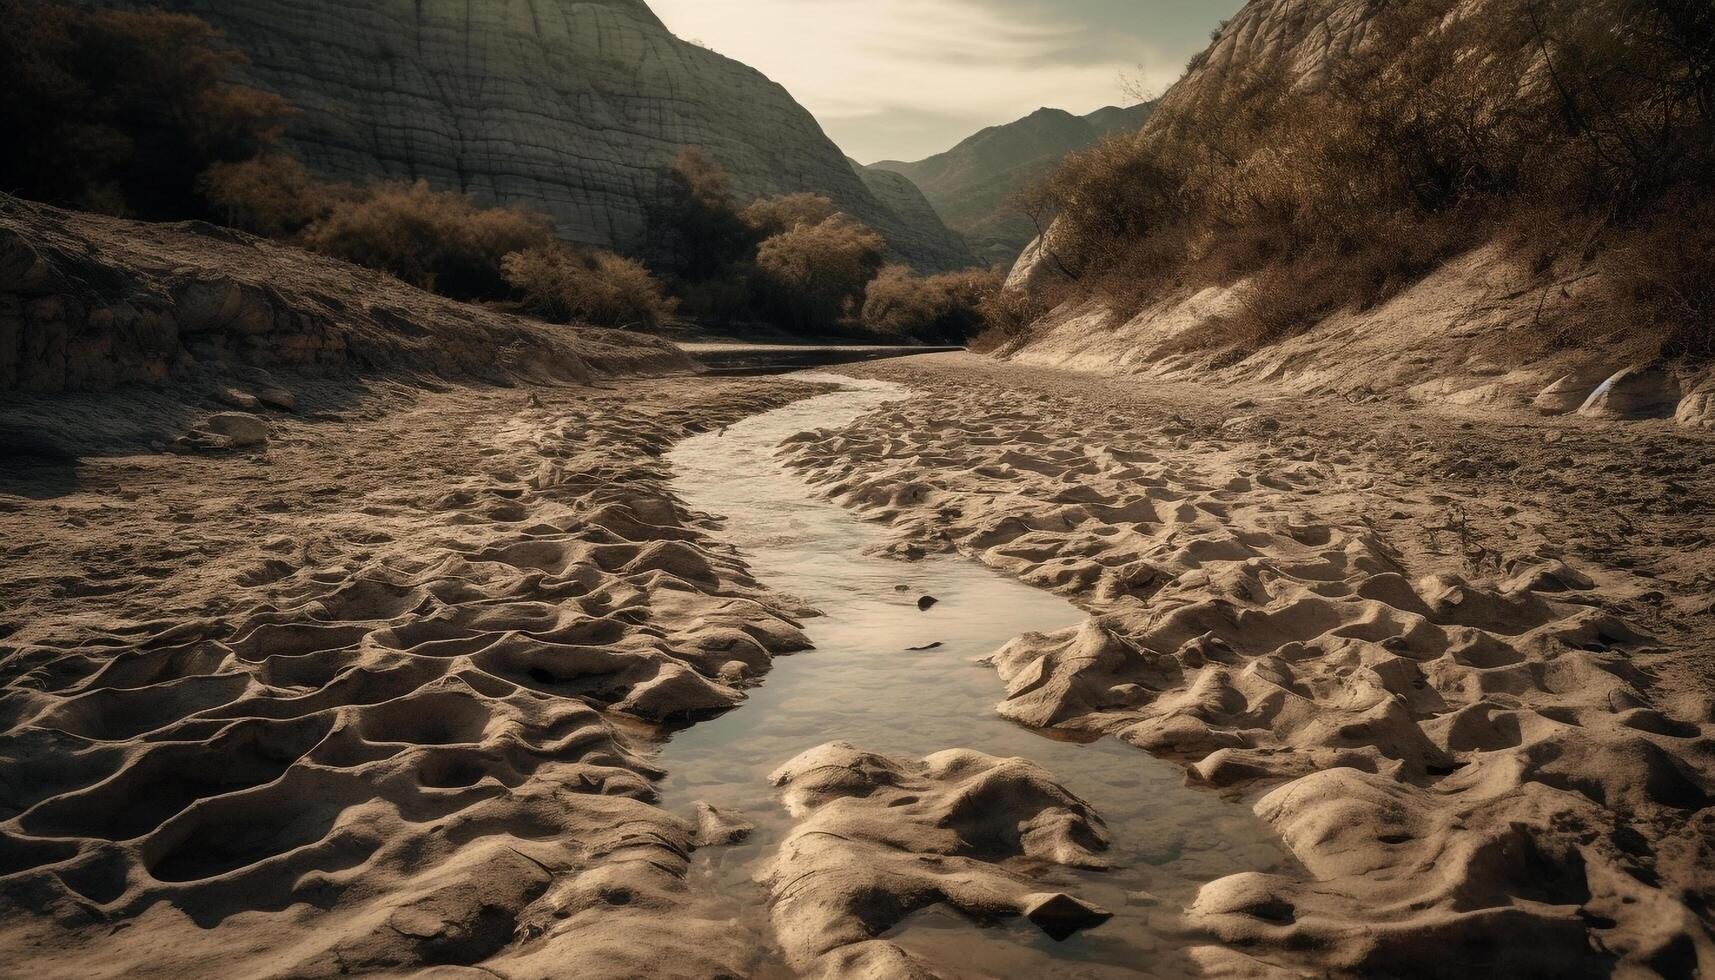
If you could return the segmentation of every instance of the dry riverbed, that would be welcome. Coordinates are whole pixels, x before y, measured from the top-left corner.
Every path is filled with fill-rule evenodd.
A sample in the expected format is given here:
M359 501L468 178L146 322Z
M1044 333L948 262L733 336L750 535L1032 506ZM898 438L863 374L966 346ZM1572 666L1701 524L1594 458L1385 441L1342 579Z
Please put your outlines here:
M1102 880L1126 880L1150 824L1100 807L1067 787L1096 773L986 755L930 726L901 726L899 744L811 745L727 766L773 772L786 817L660 804L662 744L684 726L733 709L719 724L825 742L843 734L746 701L781 655L806 648L814 611L729 546L737 531L686 507L665 456L674 445L827 389L795 379L630 381L601 388L378 387L277 418L266 449L213 455L145 454L26 466L0 476L0 956L39 977L336 974L434 969L448 976L738 976L793 972L895 976L1001 974L1127 975L1127 948L1098 948L1104 932L1180 946L1135 950L1139 972L1262 975L1607 975L1617 969L1681 976L1715 968L1708 911L1715 899L1711 653L1715 651L1715 439L1662 425L1449 417L1402 405L1355 405L1113 380L939 355L846 370L912 389L847 426L788 438L778 458L834 501L887 528L873 550L904 563L955 551L1071 601L1089 621L985 651L1000 715L1019 724L1017 740L973 724L969 732L1022 756L1045 734L1116 769L1184 765L1189 791L1243 818L1203 825L1278 834L1291 858L1271 859L1275 841L1205 851L1202 882L1105 895ZM1054 934L1090 930L1091 962L1058 959L1050 941L1009 960L1018 921ZM768 847L738 884L697 864L745 838L754 822ZM946 906L995 929L922 927L911 915ZM837 656L857 685L878 682L861 644ZM716 759L728 744L710 735L677 757ZM720 780L675 773L678 784L717 794ZM929 643L908 668L932 683ZM1104 795L1159 784L1116 777Z
M784 457L833 499L896 530L888 551L903 558L952 549L1073 600L1092 615L1082 628L1020 638L989 658L1010 690L998 711L1022 724L1117 738L1186 764L1189 781L1244 794L1303 864L1303 875L1236 874L1205 885L1188 914L1208 939L1199 957L1215 973L1426 975L1490 971L1510 976L1608 975L1617 969L1686 977L1715 968L1709 913L1715 894L1715 745L1709 681L1715 645L1715 470L1706 465L1715 441L1662 424L1442 416L1405 404L1352 405L1103 378L953 357L866 367L859 373L908 383L920 394L839 430L795 438Z

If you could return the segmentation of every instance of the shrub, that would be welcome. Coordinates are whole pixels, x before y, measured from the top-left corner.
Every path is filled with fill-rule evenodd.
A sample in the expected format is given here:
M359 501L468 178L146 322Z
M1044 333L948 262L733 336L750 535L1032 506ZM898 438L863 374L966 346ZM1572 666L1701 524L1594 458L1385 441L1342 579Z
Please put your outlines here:
M1123 303L1163 289L1257 278L1251 321L1221 333L1260 345L1290 334L1337 307L1379 302L1462 248L1521 228L1570 229L1524 243L1547 254L1538 270L1601 258L1602 272L1643 286L1614 290L1644 320L1686 317L1703 308L1692 287L1667 287L1638 260L1635 229L1684 227L1701 202L1715 199L1715 6L1704 0L1486 0L1397 0L1375 8L1362 48L1337 65L1320 88L1299 87L1281 66L1264 63L1210 72L1159 112L1141 138L1114 138L1073 157L1022 201L1041 225L1056 220L1052 257L1066 272ZM1674 281L1693 285L1715 274L1715 255L1676 252ZM1674 327L1669 346L1694 346Z
M779 322L802 330L823 331L837 328L852 317L867 284L880 269L887 245L880 235L842 213L813 225L801 225L766 239L757 249L756 262L764 292L764 301Z
M728 177L716 162L696 149L684 149L664 174L657 200L646 212L648 254L662 269L691 282L715 277L748 259L758 240L734 206Z
M0 130L8 134L8 147L0 156L0 187L55 204L158 219L176 219L202 214L196 179L214 163L247 160L275 143L290 109L279 97L230 82L232 71L243 63L242 55L219 47L219 32L196 17L158 12L102 11L32 0L0 0Z
M868 284L862 309L863 326L879 335L909 338L940 344L963 344L987 326L983 308L1000 290L1003 278L997 271L971 270L921 277L905 265L888 265Z
M603 251L581 251L562 245L535 247L505 256L502 267L507 282L522 295L527 310L546 319L632 329L654 329L672 312L673 306L649 271L639 262Z
M760 241L804 225L817 225L834 216L837 210L830 199L824 196L810 193L794 193L770 198L758 199L740 213L740 218L752 231Z
M375 184L351 199L337 201L303 232L302 241L315 251L394 274L407 283L459 299L497 299L506 296L508 288L501 261L509 254L554 245L552 226L544 216L511 208L478 209L464 194L432 191L424 181Z
M217 162L200 179L197 187L217 218L229 226L267 237L289 238L327 215L336 202L357 200L362 193L352 185L330 183L312 178L299 161L283 154L271 154L240 162Z

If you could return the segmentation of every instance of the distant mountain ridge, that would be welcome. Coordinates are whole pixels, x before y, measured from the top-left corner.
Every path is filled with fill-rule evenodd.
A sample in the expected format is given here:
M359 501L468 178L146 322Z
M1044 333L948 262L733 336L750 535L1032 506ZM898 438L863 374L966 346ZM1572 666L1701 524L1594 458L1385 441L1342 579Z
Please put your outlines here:
M984 129L945 152L917 162L879 161L868 169L906 176L920 189L943 221L966 238L980 257L991 263L1010 264L1039 231L1028 217L1009 205L1010 197L1033 181L1047 174L1068 154L1081 150L1114 133L1139 131L1153 114L1154 102L1125 107L1109 106L1080 117L1061 109L1043 108L1020 120Z
M149 7L196 15L215 25L250 61L246 80L284 97L301 112L287 131L291 147L317 176L339 179L424 179L438 189L464 191L480 203L520 206L548 214L566 241L644 254L647 205L660 194L663 171L683 148L697 148L724 167L741 204L759 196L796 192L820 193L885 236L897 257L930 272L975 264L964 242L925 210L908 220L878 199L813 117L787 91L755 69L674 36L642 0L237 0L84 0L92 5L125 9Z

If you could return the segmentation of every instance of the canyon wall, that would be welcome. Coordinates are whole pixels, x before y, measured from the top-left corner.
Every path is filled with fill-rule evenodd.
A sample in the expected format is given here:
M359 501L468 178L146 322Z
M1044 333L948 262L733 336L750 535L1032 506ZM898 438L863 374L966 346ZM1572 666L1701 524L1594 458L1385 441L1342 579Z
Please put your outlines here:
M645 250L645 208L658 192L662 171L686 146L701 149L728 170L739 199L804 190L822 194L887 237L897 257L928 271L974 264L965 243L929 215L900 215L868 189L809 112L758 71L673 35L641 0L364 0L336 4L321 0L168 0L156 6L205 18L250 59L245 80L281 95L302 111L288 132L293 150L320 176L344 179L424 179L437 188L465 191L480 203L514 205L547 213L568 241L636 253ZM94 0L104 6L139 7L137 0Z

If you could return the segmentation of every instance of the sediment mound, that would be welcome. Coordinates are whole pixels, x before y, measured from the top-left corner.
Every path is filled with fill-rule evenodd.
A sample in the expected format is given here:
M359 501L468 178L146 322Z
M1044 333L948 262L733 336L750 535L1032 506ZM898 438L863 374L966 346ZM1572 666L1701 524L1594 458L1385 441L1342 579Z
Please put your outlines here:
M1106 867L1099 855L1107 846L1105 826L1093 810L1039 767L1023 759L999 759L966 749L939 752L919 761L890 758L837 742L803 752L770 776L784 791L784 804L800 821L761 877L772 893L775 929L792 967L813 976L936 976L938 969L959 973L959 964L929 964L879 936L918 910L940 902L980 921L1023 915L1057 936L1107 920L1105 911L1032 882L1019 865L1020 861L1079 867Z

